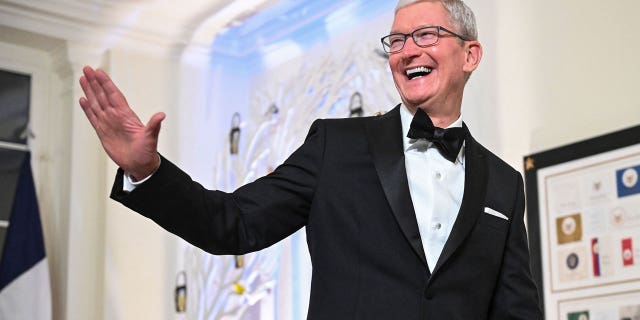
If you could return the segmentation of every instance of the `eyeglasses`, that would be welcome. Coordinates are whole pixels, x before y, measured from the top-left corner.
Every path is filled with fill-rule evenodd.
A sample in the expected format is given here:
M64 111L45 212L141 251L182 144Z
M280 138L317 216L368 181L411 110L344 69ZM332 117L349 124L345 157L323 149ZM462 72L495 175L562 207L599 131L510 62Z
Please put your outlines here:
M411 34L398 33L394 33L381 38L383 48L386 53L396 53L402 51L408 37L412 37L415 44L420 47L428 47L437 44L440 37L440 32L443 31L448 33L464 41L468 41L470 40L460 35L441 26L427 26L414 30Z

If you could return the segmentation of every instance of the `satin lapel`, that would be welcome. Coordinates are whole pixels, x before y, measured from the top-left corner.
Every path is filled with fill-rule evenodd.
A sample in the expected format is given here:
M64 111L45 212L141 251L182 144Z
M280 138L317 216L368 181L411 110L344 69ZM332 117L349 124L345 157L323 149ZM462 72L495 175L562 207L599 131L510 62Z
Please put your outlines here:
M370 150L382 187L395 217L404 235L424 264L427 265L426 259L409 190L406 172L402 138L402 128L399 110L399 105L386 114L375 119L367 124Z
M484 201L486 193L487 183L487 171L486 158L477 142L469 135L465 142L465 178L464 193L460 209L452 230L435 267L432 273L433 275L442 267L464 240L474 227L479 216L483 211Z

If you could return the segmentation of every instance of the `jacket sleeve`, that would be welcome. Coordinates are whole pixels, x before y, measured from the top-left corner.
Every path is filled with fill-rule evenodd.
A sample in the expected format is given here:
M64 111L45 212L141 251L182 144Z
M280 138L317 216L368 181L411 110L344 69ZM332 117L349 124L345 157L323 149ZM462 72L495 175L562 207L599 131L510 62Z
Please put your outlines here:
M165 229L206 251L215 254L242 254L262 249L280 241L306 224L321 168L324 148L324 127L321 120L317 120L312 126L302 146L272 173L253 182L241 187L232 193L206 189L165 158L162 158L161 165L151 178L130 193L122 190L123 171L119 168L111 193L111 198L152 220Z
M500 273L493 297L490 315L489 319L517 319L528 320L543 319L537 289L530 272L530 261L526 231L524 223L524 190L522 178L518 173L517 194L513 209L512 220L506 245Z

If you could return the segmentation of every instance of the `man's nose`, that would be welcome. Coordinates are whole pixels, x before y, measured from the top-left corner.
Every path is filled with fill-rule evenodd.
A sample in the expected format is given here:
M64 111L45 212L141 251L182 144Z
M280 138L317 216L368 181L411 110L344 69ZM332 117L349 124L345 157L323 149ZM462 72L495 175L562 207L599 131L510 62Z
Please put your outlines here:
M422 48L417 45L413 39L413 37L408 37L405 42L402 52L404 56L413 56L420 55L422 52Z

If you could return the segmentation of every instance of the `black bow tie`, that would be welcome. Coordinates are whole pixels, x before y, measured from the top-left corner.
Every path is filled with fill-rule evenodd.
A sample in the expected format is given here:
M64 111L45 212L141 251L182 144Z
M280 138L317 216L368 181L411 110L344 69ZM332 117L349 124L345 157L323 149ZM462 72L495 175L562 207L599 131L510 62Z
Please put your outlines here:
M437 148L443 157L454 163L459 153L467 133L466 127L457 127L445 129L434 126L430 118L422 109L418 108L411 123L407 137L413 139L419 139L423 138L432 142Z

